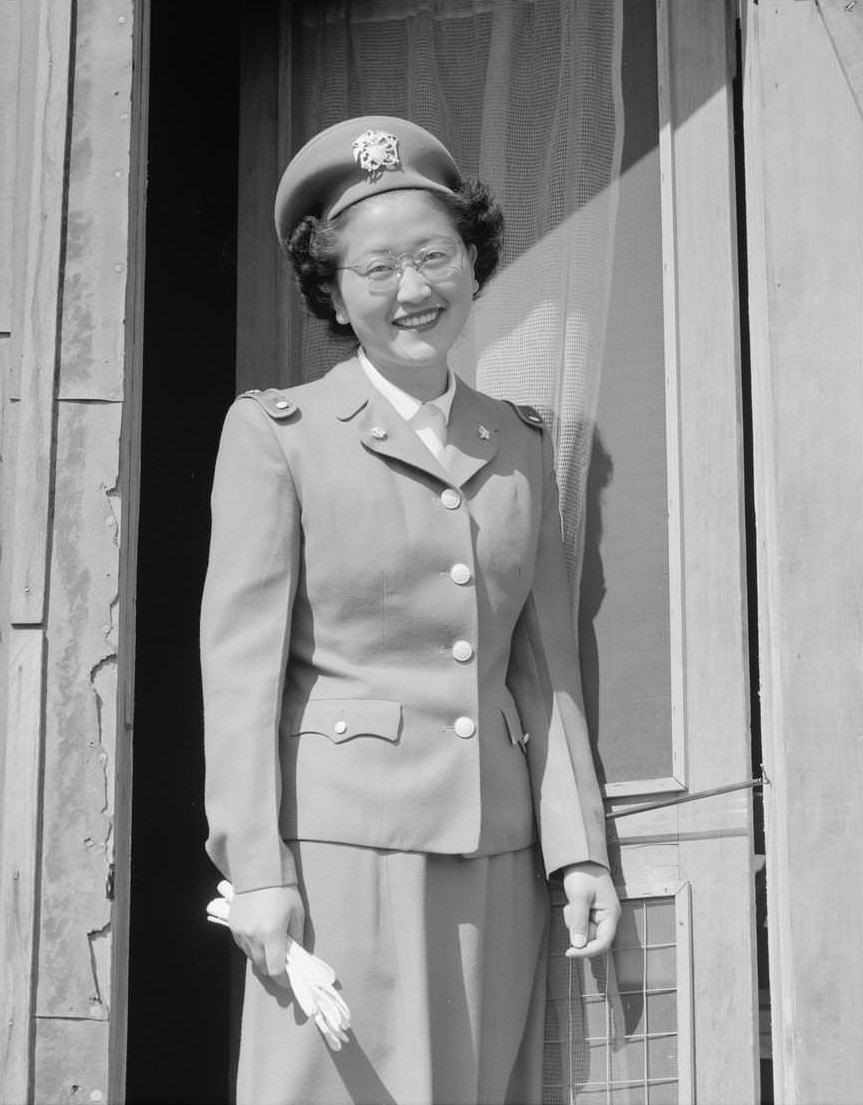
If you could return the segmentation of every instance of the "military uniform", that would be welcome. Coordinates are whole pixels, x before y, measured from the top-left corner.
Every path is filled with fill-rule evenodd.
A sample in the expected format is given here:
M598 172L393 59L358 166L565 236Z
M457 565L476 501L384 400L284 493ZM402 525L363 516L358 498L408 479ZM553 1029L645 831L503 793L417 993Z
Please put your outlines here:
M202 621L210 856L239 891L299 882L307 898L310 943L337 971L354 1014L356 1040L334 1059L284 998L252 973L246 1002L241 1100L271 1101L528 1102L537 1093L542 1024L544 888L534 872L535 841L548 875L573 862L607 863L602 807L587 740L565 576L551 445L537 412L490 398L458 381L451 412L445 468L370 383L354 357L312 384L240 397L228 413L213 489L213 534ZM453 977L455 962L466 972L434 999L434 981ZM452 1060L459 1048L472 1050L472 1063Z

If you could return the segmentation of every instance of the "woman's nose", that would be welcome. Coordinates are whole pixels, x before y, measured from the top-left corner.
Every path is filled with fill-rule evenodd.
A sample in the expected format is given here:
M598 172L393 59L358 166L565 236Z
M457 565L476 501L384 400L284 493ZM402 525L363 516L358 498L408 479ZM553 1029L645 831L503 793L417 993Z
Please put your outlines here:
M408 262L402 267L397 292L398 302L413 302L426 298L431 292L428 282L412 263Z

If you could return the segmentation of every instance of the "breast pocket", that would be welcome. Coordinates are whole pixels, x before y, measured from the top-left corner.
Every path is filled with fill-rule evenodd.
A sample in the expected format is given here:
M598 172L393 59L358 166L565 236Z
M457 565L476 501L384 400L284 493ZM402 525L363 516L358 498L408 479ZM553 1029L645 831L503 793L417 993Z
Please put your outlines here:
M321 735L338 744L362 737L374 737L395 743L400 737L402 713L402 703L394 701L362 699L358 700L338 699L309 700L298 722L292 727L291 735L297 737L313 734Z

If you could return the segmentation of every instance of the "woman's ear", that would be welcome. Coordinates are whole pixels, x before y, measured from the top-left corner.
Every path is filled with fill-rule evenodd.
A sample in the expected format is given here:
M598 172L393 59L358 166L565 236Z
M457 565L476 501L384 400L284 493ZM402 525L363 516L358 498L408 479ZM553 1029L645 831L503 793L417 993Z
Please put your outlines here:
M327 285L327 290L334 308L336 321L340 325L349 325L349 319L342 299L335 285Z
M467 254L472 271L474 270L477 257L477 248L472 242L467 248ZM479 283L474 274L473 285L473 295L476 296L479 291Z

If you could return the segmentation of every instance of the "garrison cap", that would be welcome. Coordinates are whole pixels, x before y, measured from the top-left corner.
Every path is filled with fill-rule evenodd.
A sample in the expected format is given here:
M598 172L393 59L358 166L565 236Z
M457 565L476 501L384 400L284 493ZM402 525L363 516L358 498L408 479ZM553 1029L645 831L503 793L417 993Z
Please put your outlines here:
M455 162L443 144L424 128L401 118L373 115L344 120L320 132L302 147L289 163L280 181L275 202L276 231L281 245L285 247L295 226L307 215L329 219L369 196L400 189L425 189L451 194L461 181L461 175Z

